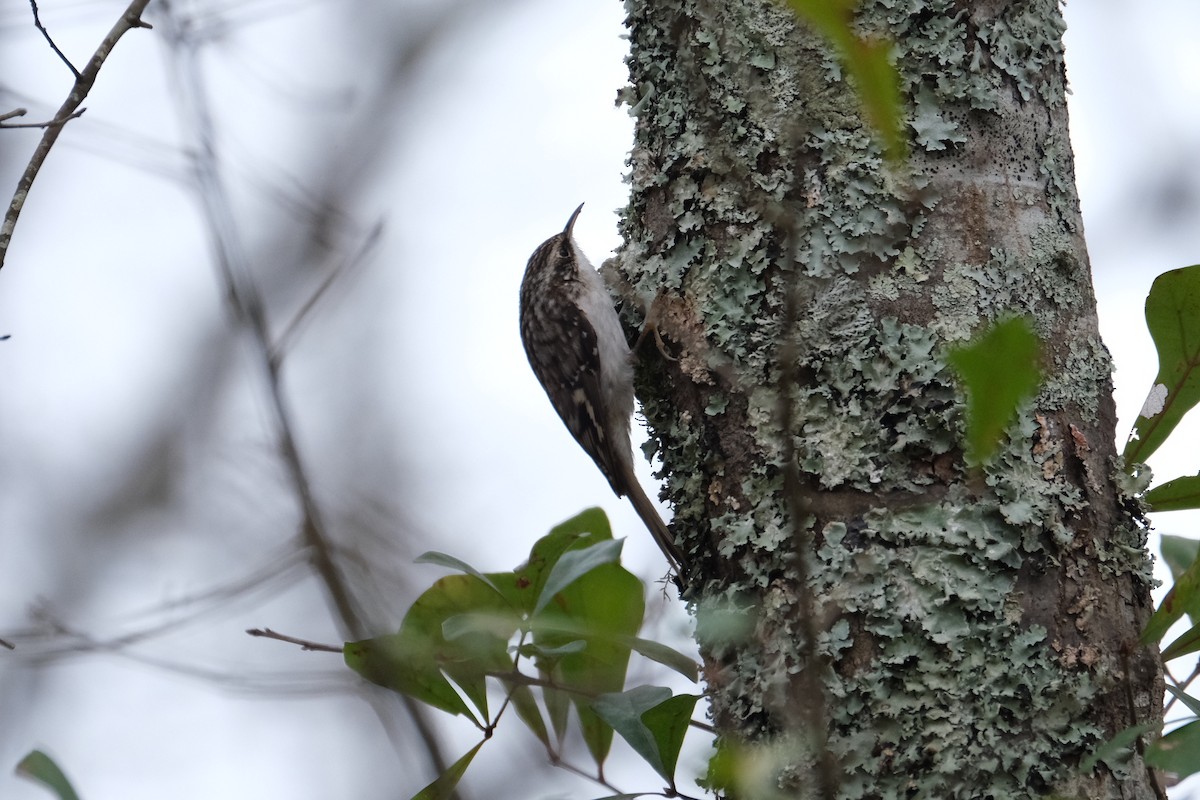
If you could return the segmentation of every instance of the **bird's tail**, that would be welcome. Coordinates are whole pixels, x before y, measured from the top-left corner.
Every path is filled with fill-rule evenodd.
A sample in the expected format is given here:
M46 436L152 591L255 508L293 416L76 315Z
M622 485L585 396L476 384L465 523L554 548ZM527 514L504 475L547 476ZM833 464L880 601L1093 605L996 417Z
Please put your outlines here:
M682 577L683 556L667 526L658 512L656 507L647 496L636 479L630 479L627 494L635 510L649 531L676 574Z

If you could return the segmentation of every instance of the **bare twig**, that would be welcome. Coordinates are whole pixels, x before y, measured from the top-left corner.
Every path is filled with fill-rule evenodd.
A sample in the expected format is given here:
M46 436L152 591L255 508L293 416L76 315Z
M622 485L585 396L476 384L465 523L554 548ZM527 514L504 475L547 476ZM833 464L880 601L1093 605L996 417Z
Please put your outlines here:
M30 0L30 5L32 10L35 27L40 31L51 48L55 53L71 71L77 81L80 79L81 75L74 65L55 43L49 33L40 20L39 9L36 0Z
M47 129L51 127L60 127L68 121L72 119L80 117L86 110L86 108L81 108L63 117L57 117L54 119L43 122L29 123L3 123L3 120L17 116L21 116L26 113L24 109L19 109L6 115L0 116L0 128L7 129L34 128L43 129Z
M121 37L130 29L152 27L141 20L141 15L151 0L133 0L118 21L104 38L84 69L79 73L69 94L54 117L54 123L47 126L36 149L19 181L0 228L0 266L1 270L17 222L33 183L66 122L71 119L94 85L101 67Z
M16 108L14 110L0 114L0 123L6 120L23 116L28 112L25 108Z
M310 641L293 637L278 633L270 629L249 629L245 632L251 636L272 639L300 646L302 650L311 651L341 653L343 648Z

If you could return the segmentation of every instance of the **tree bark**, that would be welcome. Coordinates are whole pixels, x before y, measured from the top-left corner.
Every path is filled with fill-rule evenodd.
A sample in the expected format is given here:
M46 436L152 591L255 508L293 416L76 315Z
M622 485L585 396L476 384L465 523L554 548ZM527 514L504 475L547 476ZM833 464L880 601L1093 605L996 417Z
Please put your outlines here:
M1156 779L1137 754L1081 772L1079 762L1118 730L1159 717L1162 692L1157 656L1136 641L1151 608L1145 526L1120 480L1108 354L1100 340L1068 139L1060 13L1056 1L863 3L860 30L893 41L907 109L911 156L903 169L884 163L832 50L784 7L762 0L628 0L631 84L623 93L637 119L622 249L605 270L618 286L631 328L658 295L657 322L674 362L641 349L638 390L675 510L672 530L694 565L683 586L695 613L714 720L722 740L750 744L774 761L771 782L787 796L1155 798ZM1043 382L988 465L974 469L963 460L963 399L943 355L990 323L1011 315L1026 315L1042 341ZM831 755L836 787L822 787L823 753Z

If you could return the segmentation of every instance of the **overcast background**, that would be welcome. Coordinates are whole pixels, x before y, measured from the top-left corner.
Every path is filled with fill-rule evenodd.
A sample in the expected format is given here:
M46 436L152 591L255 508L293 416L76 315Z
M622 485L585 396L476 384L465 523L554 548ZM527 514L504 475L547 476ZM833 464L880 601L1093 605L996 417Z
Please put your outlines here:
M155 0L147 16L156 30L128 32L106 64L82 118L69 124L34 186L0 277L0 387L0 634L19 648L0 652L0 797L27 800L48 796L10 771L31 747L44 747L66 770L85 799L409 797L432 777L423 751L386 693L362 692L337 657L244 636L246 627L268 627L315 641L341 642L320 588L295 557L296 507L276 451L275 419L251 338L234 323L214 262L205 211L183 153L197 146L198 115L209 113L231 214L215 224L253 271L278 334L332 270L340 276L287 342L283 386L326 522L353 557L349 570L377 625L394 627L404 606L443 571L409 562L427 548L448 551L486 570L512 569L550 526L593 504L608 510L631 569L652 582L664 569L645 530L567 435L527 368L515 325L518 284L529 252L586 200L575 234L597 264L614 248L632 120L613 101L625 79L622 5L617 1L175 0L169 19ZM1200 261L1200 166L1195 108L1200 107L1200 8L1185 0L1144 4L1091 0L1067 6L1072 139L1105 340L1114 355L1122 440L1157 371L1141 305L1156 273ZM49 119L70 89L71 75L35 30L26 0L0 2L0 112L25 106L30 121ZM463 784L465 798L596 797L605 790L547 766L534 739L511 718L481 752ZM41 0L41 19L76 66L82 66L126 5L108 0ZM0 131L0 195L7 200L41 132ZM1197 472L1194 419L1151 462L1162 479ZM650 591L655 635L688 642L682 609ZM468 723L445 725L445 755L452 761L478 740ZM623 790L653 789L661 783L635 764L611 772ZM1193 535L1195 517L1168 515L1154 521L1162 532ZM700 769L702 751L686 757L680 772Z

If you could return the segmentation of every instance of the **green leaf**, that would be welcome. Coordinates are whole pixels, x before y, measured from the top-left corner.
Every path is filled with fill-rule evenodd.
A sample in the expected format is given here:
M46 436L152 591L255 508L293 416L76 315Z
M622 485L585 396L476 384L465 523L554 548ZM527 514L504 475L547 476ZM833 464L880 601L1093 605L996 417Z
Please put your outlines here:
M587 642L581 639L570 641L560 646L550 647L543 646L535 643L527 643L519 649L523 657L536 658L547 661L556 662L566 654L583 652L587 646Z
M28 753L18 764L15 769L15 774L24 777L41 784L53 792L62 800L78 800L78 796L63 772L50 756L39 750L35 749Z
M452 796L463 775L475 756L486 740L486 739L477 744L424 789L412 798L412 800L443 800Z
M544 720L533 693L528 686L519 685L511 688L510 699L519 717L546 748L550 748L549 734Z
M564 741L567 730L571 702L569 693L545 686L542 692L544 702L556 739L560 744ZM552 677L550 672L542 672L542 678L548 678Z
M636 577L617 564L603 563L571 582L529 622L532 638L539 647L554 649L577 640L586 641L586 648L578 652L567 652L551 664L539 662L539 669L547 670L549 677L561 686L589 696L623 690L631 649L621 637L632 637L640 627L644 614L644 587ZM585 742L598 765L602 765L611 745L612 729L597 717L586 700L574 693L571 698L579 718ZM558 727L552 711L552 722Z
M1190 629L1181 635L1168 646L1161 651L1161 658L1165 662L1190 653L1200 651L1200 626L1193 625Z
M625 692L601 695L593 703L594 710L606 722L673 787L678 757L698 695L672 695L668 688L649 686L640 686Z
M1150 745L1146 750L1145 761L1152 766L1173 773L1182 778L1200 771L1200 720L1183 726L1165 735Z
M699 666L696 661L681 652L661 643L636 637L622 637L618 639L635 651L647 658L670 668L692 681L697 682L699 675Z
M1134 426L1123 453L1127 471L1146 461L1166 439L1186 413L1200 401L1200 275L1200 264L1164 273L1155 279L1146 301L1145 310L1146 321L1158 354L1159 370L1150 393Z
M907 144L902 127L902 106L899 77L889 58L892 47L890 42L880 39L864 39L855 31L853 15L857 0L789 0L789 4L798 16L805 20L837 50L842 66L851 77L868 124L873 128L882 148L891 161L901 161L905 156Z
M1184 571L1195 561L1200 553L1200 541L1184 537L1163 534L1161 538L1161 551L1163 558L1169 569L1173 579L1177 580Z
M433 564L445 567L471 575L489 586L499 593L499 589L493 585L489 578L467 563L453 556L436 551L427 551L413 561L419 564L424 563Z
M967 459L976 464L985 463L995 451L1006 429L1015 418L1019 405L1036 392L1040 377L1038 364L1040 343L1024 318L1013 318L994 325L972 344L951 350L947 355L947 362L959 375L967 393Z
M612 539L612 533L606 516L600 508L590 508L557 526L534 544L527 562L515 571L517 592L511 600L525 612L531 614L538 599L542 597L544 586L551 572L563 554L569 550L585 548L598 542Z
M1113 768L1117 767L1125 763L1132 754L1134 744L1138 738L1160 728L1162 724L1160 720L1128 727L1120 731L1111 739L1101 745L1090 755L1081 761L1080 770L1084 773L1090 773L1098 762L1103 762Z
M655 737L642 720L642 714L661 703L671 698L672 694L669 688L652 686L639 686L625 692L602 694L592 702L592 708L606 722L657 772L669 782L673 776L667 770Z
M539 612L561 591L580 577L601 565L619 563L624 540L609 540L598 542L585 548L566 552L560 557L551 569L534 608L534 615Z
M1145 500L1150 506L1152 511L1173 511L1200 508L1200 475L1177 478L1148 491L1145 496Z
M1195 715L1200 717L1200 700L1189 695L1178 687L1174 686L1168 684L1165 689L1177 698Z
M478 719L447 680L448 675L477 707L483 717L487 717L486 678L487 672L505 672L512 666L506 645L521 623L520 615L497 589L516 579L511 573L494 573L486 582L470 575L450 575L439 580L416 600L407 613L397 634L345 644L343 651L346 664L372 682L413 697L450 713L464 715L480 724Z
M652 734L655 740L670 782L674 786L673 776L677 766L678 757L686 734L690 726L692 713L700 695L681 694L676 695L646 711L642 716L642 721Z
M1195 619L1200 611L1200 561L1193 561L1178 578L1148 622L1146 628L1141 637L1141 643L1159 641L1173 624L1185 615Z

